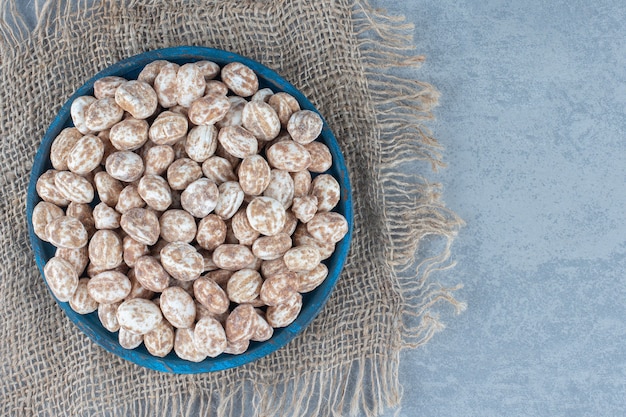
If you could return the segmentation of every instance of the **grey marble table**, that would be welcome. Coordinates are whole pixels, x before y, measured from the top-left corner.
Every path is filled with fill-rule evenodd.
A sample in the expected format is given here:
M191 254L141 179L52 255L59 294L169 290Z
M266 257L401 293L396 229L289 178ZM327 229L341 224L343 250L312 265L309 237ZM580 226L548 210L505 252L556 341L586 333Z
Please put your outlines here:
M449 167L433 178L443 183L446 203L468 222L452 248L459 265L439 278L466 284L458 296L469 304L463 316L446 318L449 327L422 349L403 353L401 377L405 390L401 416L626 416L626 280L624 272L626 247L626 3L619 1L406 1L372 0L372 4L406 16L415 26L416 49L427 56L427 63L414 77L433 83L443 94L432 128L446 149L445 159Z

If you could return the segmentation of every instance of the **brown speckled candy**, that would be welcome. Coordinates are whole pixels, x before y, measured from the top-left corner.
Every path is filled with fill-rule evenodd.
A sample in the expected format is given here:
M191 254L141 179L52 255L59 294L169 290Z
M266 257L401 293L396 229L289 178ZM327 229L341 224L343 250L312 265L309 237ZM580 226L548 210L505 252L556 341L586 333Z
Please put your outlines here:
M55 184L57 189L64 198L72 202L79 203L90 203L94 197L94 190L92 185L86 178L68 171L58 171L55 176Z
M141 197L136 186L131 184L122 189L118 197L118 201L115 207L116 210L122 214L123 214L134 208L141 208L145 206L145 203Z
M115 101L121 108L131 114L134 119L146 119L156 112L158 104L158 99L155 91L149 83L143 81L133 80L125 83L118 87L115 93Z
M188 117L191 122L196 125L212 125L225 117L230 108L230 102L226 96L217 94L211 94L197 99L190 104Z
M37 204L33 210L32 219L33 229L36 235L42 240L47 241L46 228L47 224L57 218L64 216L64 211L60 207L48 202L42 201Z
M159 238L160 232L159 220L154 212L143 208L133 208L122 215L120 223L123 230L136 241L148 245L154 245Z
M138 335L143 335L153 330L163 320L163 316L158 306L149 300L139 298L135 298L121 303L117 310L116 314L120 327Z
M338 203L340 199L340 194L341 192L339 184L335 178L328 174L320 174L312 182L311 194L317 197L318 203L318 212L324 212L332 210Z
M219 194L216 206L213 212L224 220L229 219L233 216L242 205L244 197L244 193L239 183L232 181L221 183L218 189L219 189Z
M154 80L154 89L158 99L158 103L164 108L168 108L177 105L177 73L179 68L179 64L168 62L162 66Z
M116 313L119 306L122 302L115 302L117 303L103 304L99 304L98 309L98 316L104 328L112 332L117 332L120 328Z
M266 152L267 158L270 165L275 168L291 172L301 171L307 169L311 162L311 156L304 146L292 140L285 140L274 144L269 147Z
M257 92L259 85L257 76L254 71L242 63L233 62L226 65L222 68L221 75L222 80L228 87L232 91L239 96L244 97L249 97Z
M162 214L159 220L161 237L168 242L181 242L190 243L195 238L197 231L195 220L191 214L183 210L172 209L167 211Z
M85 175L94 170L101 163L104 153L104 145L100 138L92 135L86 135L77 141L67 154L66 158L66 162L69 170L79 175Z
M241 97L237 96L229 96L228 99L230 103L230 107L229 110L223 118L216 123L217 127L221 129L222 128L228 126L242 126L242 120L243 108L248 102L247 100Z
M109 97L107 98L97 99L85 110L85 127L90 130L96 132L108 129L121 120L122 120L125 111L116 103L115 98Z
M256 313L253 306L247 304L243 304L238 306L231 312L226 321L225 329L228 340L235 342L243 340L248 340L253 336L256 323Z
M206 95L221 95L226 96L228 93L228 88L223 82L216 80L210 80L206 82L205 96Z
M254 332L250 340L257 342L264 342L267 340L271 339L274 334L274 329L265 319L265 313L258 309L255 309L257 313L256 325L254 327Z
M66 210L66 215L74 218L79 220L85 228L89 237L95 232L95 224L94 220L91 206L88 204L71 202L68 206Z
M277 275L284 274L289 274L291 271L287 267L284 262L284 261L281 257L276 259L268 261L263 261L261 265L261 270L262 276L266 279Z
M290 249L284 254L283 259L289 270L296 272L307 272L313 270L321 261L321 257L318 248L312 245L298 246Z
M188 128L187 116L170 111L166 111L159 114L152 124L149 130L149 139L158 145L172 145L181 139L187 134Z
M242 114L242 125L251 132L255 137L264 141L269 141L277 137L280 132L281 126L279 118L273 108L267 103L260 101L250 101L244 106Z
M88 290L91 297L99 303L104 304L109 304L121 301L130 293L132 286L130 281L126 275L120 272L109 270L100 273L91 278L88 284Z
M180 328L189 328L193 326L196 314L195 303L190 295L180 287L171 287L164 289L160 296L160 307L164 316L173 327Z
M93 86L94 90L94 96L98 99L109 97L115 97L116 89L121 85L127 82L127 80L121 77L115 76L106 76L95 81Z
M319 263L313 270L305 272L301 272L297 273L297 277L298 275L296 290L301 293L310 292L316 288L325 280L328 275L328 268L323 263Z
M202 169L198 163L188 158L182 158L173 162L167 169L167 179L171 188L175 190L184 190L188 185L197 180L202 176Z
M55 178L57 171L51 169L42 174L37 180L36 187L37 194L45 201L61 207L65 207L69 204L69 200L68 200L62 196L55 184Z
M262 102L267 103L274 93L270 88L264 88L259 90L251 97L250 101L257 102Z
M193 101L203 96L206 86L205 78L200 68L194 63L188 63L183 65L178 69L176 82L177 84L177 102L180 106L189 107Z
M284 303L292 296L295 291L294 287L297 285L297 276L291 272L278 274L266 279L264 281L260 291L260 297L267 306L275 306Z
M57 247L72 249L80 248L86 246L88 241L88 234L83 224L77 218L66 216L63 216L56 218L47 224L45 233L49 242Z
M252 245L259 236L261 234L253 228L250 224L248 220L246 211L244 208L240 208L236 214L232 217L231 222L231 228L234 235L240 244L247 245Z
M106 171L102 171L94 174L94 183L101 202L106 203L108 206L115 207L118 202L119 195L124 188L123 184L118 180L112 177Z
M134 349L140 346L143 341L143 335L134 333L124 328L120 328L118 335L118 341L121 347L125 349Z
M346 219L341 214L333 212L322 212L316 214L311 221L307 222L307 231L316 239L323 242L328 242L337 243L348 233L348 225Z
M87 246L77 249L57 248L55 252L55 256L63 259L70 262L80 277L85 270L85 269L89 261L88 252Z
M322 173L328 170L332 165L332 156L328 147L324 144L318 141L314 141L303 146L309 151L311 157L311 163L308 168L309 171L317 173Z
M201 178L188 185L181 195L181 204L183 209L195 217L199 218L203 218L210 214L215 208L217 204L219 196L219 191L217 185L212 181L206 178Z
M272 337L273 333L273 329L265 319L265 314L259 309L255 309L257 316L256 323L253 336L251 338L252 341L262 342L268 340Z
M227 229L225 222L218 216L214 214L210 214L201 220L198 225L196 240L201 247L208 250L213 250L224 243L226 237Z
M241 269L252 263L254 260L254 256L247 246L235 244L223 244L216 248L213 253L213 261L219 268L231 271L236 271Z
M302 171L292 172L291 175L293 181L294 187L294 197L301 197L305 196L309 194L311 188L312 178L310 173L307 169Z
M198 278L203 271L204 263L202 256L197 252L195 248L187 243L181 242L172 242L165 246L161 251L160 261L166 271L174 278L183 281L192 281Z
M205 81L211 80L217 76L220 72L220 68L219 65L211 61L205 60L195 62L195 64L200 70L200 71L204 77Z
M289 208L292 205L295 189L293 180L289 173L289 172L277 169L272 169L270 175L270 181L263 193L264 197L269 197L274 199L281 203L285 209Z
M89 243L89 258L91 263L98 267L106 269L113 269L120 265L123 261L123 251L122 240L116 232L111 230L98 230L92 237Z
M78 285L73 295L69 301L70 307L76 312L80 314L88 314L93 312L97 310L99 304L88 294L87 286L90 278L81 278L78 283Z
M252 155L243 159L238 169L239 182L242 189L247 195L260 195L266 189L270 182L271 170L266 160L260 155Z
M255 230L264 235L271 236L280 233L285 223L285 210L282 204L276 200L268 197L256 197L247 207L246 211L249 223Z
M299 224L293 234L293 239L296 246L311 245L317 247L320 254L322 261L330 257L334 251L335 247L335 242L322 242L316 239L308 232L306 224Z
M276 306L269 306L266 312L266 320L272 327L276 328L285 327L292 323L298 316L302 307L302 296L295 291L292 296L285 302Z
M143 337L143 341L146 348L153 356L164 357L168 355L172 350L174 346L174 330L171 324L168 323L167 320L162 320L154 329L146 333Z
M199 302L213 314L221 314L227 311L230 304L230 301L224 290L212 279L205 276L194 281L193 286L195 298Z
M87 127L85 123L86 111L97 99L91 96L82 96L77 98L72 102L70 110L71 117L75 127L84 135L93 133L93 131Z
M202 362L206 357L206 355L198 351L195 346L194 339L194 331L191 327L187 329L176 329L175 333L174 348L175 353L182 359L194 362Z
M124 182L133 182L141 178L144 170L144 166L143 161L140 156L133 152L129 151L119 151L112 154L107 158L105 166L106 166L106 171L111 177Z
M51 146L50 153L50 158L53 168L57 170L68 170L67 161L67 156L69 152L73 147L83 136L76 128L72 127L63 129L54 140Z
M293 199L293 203L291 209L297 219L303 223L306 223L312 219L316 213L318 209L318 198L314 195L308 195L310 196L297 197Z
M227 293L230 300L237 303L249 303L258 297L260 292L261 286L263 282L260 273L252 269L241 269L232 275L227 284Z
M256 154L258 150L258 144L254 135L249 131L243 127L239 126L226 126L219 131L218 136L218 140L227 152L234 157L243 159L248 156Z
M159 175L144 175L140 180L137 187L138 192L141 197L147 204L151 208L158 211L164 211L171 205L172 201L170 188L167 181Z
M202 319L197 322L194 331L194 342L197 350L210 357L215 357L223 353L227 346L227 340L224 328L220 322L214 318L208 317Z
M59 301L66 302L70 300L77 288L79 279L78 280L78 275L70 262L58 257L52 257L46 264L44 268L44 275L50 289Z
M252 246L253 255L262 260L273 260L281 257L291 248L292 244L291 236L285 233L276 234L278 235L262 237L256 240Z
M129 267L134 268L138 259L150 253L147 245L141 243L136 241L129 236L125 236L123 240L123 257L124 261ZM137 273L137 271L134 272Z
M202 163L202 171L204 176L218 184L229 181L236 181L237 177L235 176L232 164L227 159L217 156L212 156Z
M224 353L230 354L232 355L236 355L244 353L248 349L250 342L250 340L246 339L241 340L236 342L232 341L228 341L226 349L225 348Z
M293 140L301 144L306 144L315 140L320 134L323 127L323 123L321 117L315 112L308 110L301 110L292 114L287 125L287 129Z
M199 163L202 163L214 154L216 150L218 142L217 137L217 129L212 124L207 126L196 126L189 131L185 142L185 150L188 156L193 160Z
M149 127L147 121L133 118L128 118L117 123L110 129L109 136L112 145L119 150L134 150L138 149L145 144L148 139L148 131Z
M134 270L136 279L140 282L143 287L155 292L161 292L168 287L170 280L170 275L165 270L158 260L151 256L141 256L136 261Z
M111 207L110 207L104 203L99 203L93 210L93 216L95 228L99 230L104 229L114 230L120 227L121 214Z
M139 81L143 81L151 85L153 85L156 78L160 71L168 62L164 60L155 60L155 61L148 63L142 70L139 74L137 78Z
M287 127L288 122L292 114L300 110L299 104L295 98L289 94L284 92L280 92L273 95L269 98L268 103L274 110L278 116L281 124L283 127Z
M145 167L144 174L147 175L159 175L163 174L174 160L175 158L175 154L171 145L158 145L150 148L144 152L143 157Z

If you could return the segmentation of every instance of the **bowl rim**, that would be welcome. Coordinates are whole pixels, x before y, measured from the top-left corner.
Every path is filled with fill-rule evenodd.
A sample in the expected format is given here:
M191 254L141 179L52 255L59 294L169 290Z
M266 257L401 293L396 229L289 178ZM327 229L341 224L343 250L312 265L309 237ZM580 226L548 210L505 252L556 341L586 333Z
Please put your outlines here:
M199 46L178 46L147 51L128 57L105 68L92 77L74 92L58 111L43 137L34 158L28 188L26 209L29 237L41 277L56 302L75 325L95 343L114 355L140 366L158 371L179 374L192 374L219 371L241 366L266 356L285 346L304 330L322 310L335 287L348 255L352 238L354 218L351 186L345 161L337 140L324 118L310 100L293 85L272 69L254 60L230 51ZM341 200L339 205L344 207L343 214L348 224L348 233L337 245L332 256L335 260L324 283L314 291L312 296L303 307L297 319L287 327L275 330L274 336L270 340L258 343L241 355L222 354L215 358L208 358L200 362L182 361L173 351L163 359L150 355L142 344L141 349L125 350L116 342L112 343L110 337L104 338L101 331L114 335L97 322L101 329L96 329L81 315L73 311L67 302L60 302L52 293L44 277L43 268L46 262L44 243L35 235L32 220L33 209L40 199L36 191L36 181L49 165L49 149L56 135L71 121L70 106L76 97L92 94L94 82L102 77L126 73L140 69L148 63L159 59L184 62L192 62L205 59L224 63L238 61L253 69L261 81L272 84L278 90L289 93L296 98L302 109L313 110L322 117L323 125L321 136L333 155L333 166L338 172L339 178L335 176L341 187Z

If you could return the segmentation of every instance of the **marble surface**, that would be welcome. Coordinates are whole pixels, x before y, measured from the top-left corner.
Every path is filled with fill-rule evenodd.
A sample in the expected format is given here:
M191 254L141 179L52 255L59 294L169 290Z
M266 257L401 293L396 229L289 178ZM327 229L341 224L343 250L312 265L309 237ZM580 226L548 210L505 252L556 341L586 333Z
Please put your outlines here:
M626 243L626 5L620 1L467 1L431 0L409 1L372 0L370 4L404 16L415 25L416 50L427 55L427 63L413 75L437 86L443 95L431 127L445 148L445 160L450 167L431 177L443 184L446 204L467 221L453 247L457 268L440 276L444 281L465 283L457 297L468 303L468 310L458 317L442 312L448 327L423 348L403 353L401 376L405 389L400 416L626 416L626 279L624 275Z

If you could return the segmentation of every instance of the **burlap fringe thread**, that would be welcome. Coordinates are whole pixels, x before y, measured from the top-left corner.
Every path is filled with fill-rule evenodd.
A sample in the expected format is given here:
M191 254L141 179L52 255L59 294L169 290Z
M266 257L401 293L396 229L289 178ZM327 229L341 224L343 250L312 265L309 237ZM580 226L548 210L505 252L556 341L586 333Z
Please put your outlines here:
M415 348L428 342L433 335L444 327L433 308L441 301L449 302L459 314L466 304L456 301L452 293L462 285L448 288L429 281L431 273L452 267L450 247L463 221L444 206L441 197L441 185L428 182L427 178L401 174L399 167L427 160L435 170L443 165L440 146L422 123L433 118L431 110L438 104L439 94L431 85L392 74L397 67L419 67L425 58L415 54L412 38L413 27L401 17L393 17L374 9L367 2L353 1L353 30L358 36L360 53L377 119L381 141L379 166L381 214L386 221L386 260L394 274L389 278L399 298L397 317L397 346L389 360L368 357L354 363L350 369L335 368L328 372L312 372L295 381L270 383L261 390L248 382L229 392L213 392L207 403L199 394L184 404L173 398L159 398L158 409L178 411L180 415L214 414L220 417L239 415L244 416L251 405L259 416L273 416L278 409L281 415L309 415L322 416L357 415L360 411L369 417L381 414L385 408L399 406L403 390L398 381L399 353L402 348ZM5 0L1 6L0 35L1 61L10 60L15 51L15 46L26 40L34 41L33 36L44 38L55 17L74 11L82 16L88 16L94 7L85 1L72 2L62 1L35 1L37 24L33 32L20 16L19 0ZM419 244L429 235L443 239L443 249L435 256L421 259ZM136 405L131 408L111 410L114 415L146 415L151 411ZM254 390L254 396L248 405L242 393L249 389ZM188 388L192 395L197 389L191 384ZM306 396L303 392L317 394Z

